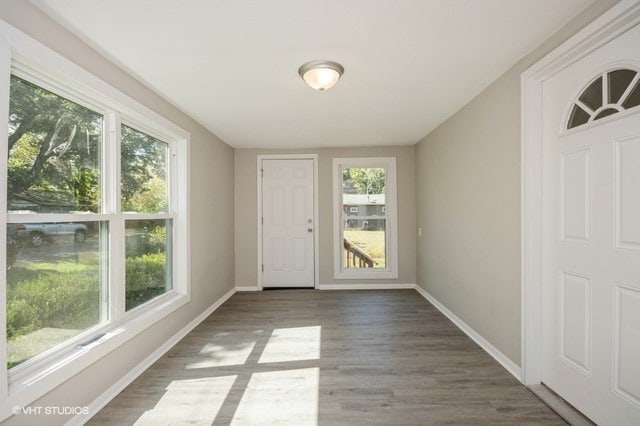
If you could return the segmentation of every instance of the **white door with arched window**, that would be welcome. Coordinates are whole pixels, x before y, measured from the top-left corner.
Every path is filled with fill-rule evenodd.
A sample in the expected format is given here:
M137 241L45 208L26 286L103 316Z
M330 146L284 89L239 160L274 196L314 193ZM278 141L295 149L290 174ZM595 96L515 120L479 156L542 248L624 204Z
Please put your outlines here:
M545 81L543 91L543 320L543 348L542 379L545 384L598 424L640 424L640 27L635 27Z

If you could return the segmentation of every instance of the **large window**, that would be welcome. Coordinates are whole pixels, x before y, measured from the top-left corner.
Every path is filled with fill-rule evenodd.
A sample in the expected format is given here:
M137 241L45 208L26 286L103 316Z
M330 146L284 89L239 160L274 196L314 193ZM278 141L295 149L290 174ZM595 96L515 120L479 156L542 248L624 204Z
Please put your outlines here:
M335 158L334 163L334 222L335 226L334 257L334 278L398 278L397 265L396 185L395 158Z
M5 314L4 352L0 356L0 389L8 389L8 401L32 401L188 301L187 196L188 134L148 109L59 58L48 76L42 63L33 68L22 56L18 59L2 58L10 72L0 71L0 93L9 94L9 99L0 100L0 118L7 121L6 145L0 147L0 245L5 248L0 253L0 284L7 290L0 293ZM39 45L43 58L53 54ZM26 44L31 43L27 38L10 38ZM63 67L72 77L54 67ZM2 31L12 31L0 25ZM2 411L0 420L8 414Z
M88 330L110 321L110 294L119 291L109 283L109 263L125 262L125 312L141 305L172 289L172 248L173 216L170 212L171 198L167 183L171 173L169 158L170 144L131 125L120 125L120 155L112 156L105 155L104 133L105 121L116 119L81 105L16 75L11 75L8 131L6 275L7 291L6 309L7 365L10 369L24 362L37 359L39 355L86 335ZM122 251L109 250L110 229L125 229L124 258L115 254ZM115 179L117 175L108 173L120 162L120 185L111 185L112 191L102 181ZM108 207L120 204L122 215Z

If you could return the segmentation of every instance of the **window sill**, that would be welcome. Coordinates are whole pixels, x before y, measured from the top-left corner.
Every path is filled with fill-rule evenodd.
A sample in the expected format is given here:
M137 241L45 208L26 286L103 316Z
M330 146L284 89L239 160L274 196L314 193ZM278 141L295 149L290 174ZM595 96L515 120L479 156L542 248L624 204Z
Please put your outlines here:
M9 395L5 406L0 409L0 422L12 415L12 407L25 407L124 344L131 339L189 302L190 298L188 294L182 294L172 291L154 300L147 306L141 306L128 314L123 321L117 324L112 324L96 330L94 336L102 335L94 341L90 341L84 345L77 345L68 349L54 358L49 358L25 370L9 375Z
M334 279L388 279L398 279L398 272L396 271L383 270L373 271L357 270L359 271L340 271L334 273Z

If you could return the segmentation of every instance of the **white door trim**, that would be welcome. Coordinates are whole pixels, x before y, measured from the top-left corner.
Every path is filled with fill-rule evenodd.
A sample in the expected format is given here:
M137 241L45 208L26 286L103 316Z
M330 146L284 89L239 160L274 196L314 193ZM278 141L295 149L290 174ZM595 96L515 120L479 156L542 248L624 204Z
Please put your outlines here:
M521 284L521 360L522 382L527 385L540 383L542 379L542 261L543 249L542 236L543 228L542 205L543 196L542 189L542 143L543 119L542 100L543 82L558 72L640 23L640 0L623 0L524 72L521 77Z
M263 273L262 269L263 259L262 241L263 243L261 216L262 218L262 181L261 177L262 161L267 160L300 159L312 159L314 172L313 194L314 202L313 214L314 230L314 288L318 288L319 278L319 239L318 202L318 154L275 154L273 155L257 155L257 230L257 264L258 290L263 290Z

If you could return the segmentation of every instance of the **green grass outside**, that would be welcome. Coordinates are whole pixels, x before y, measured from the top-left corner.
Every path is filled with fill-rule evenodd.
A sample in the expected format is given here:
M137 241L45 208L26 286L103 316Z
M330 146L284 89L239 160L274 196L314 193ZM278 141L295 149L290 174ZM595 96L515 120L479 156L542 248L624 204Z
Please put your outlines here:
M376 263L373 267L380 268L385 268L385 231L369 231L357 229L344 229L344 238L361 248L361 249L372 257ZM345 265L346 263L346 252L345 254Z
M79 255L77 261L73 260L30 262L14 266L7 271L7 322L8 366L11 367L54 345L62 342L99 322L100 288L100 265L98 253L89 252Z
M19 262L6 271L7 283L7 324L8 368L14 366L55 345L63 342L100 322L101 276L101 266L98 252L86 252L78 255L77 259ZM165 292L165 272L166 258L164 253L152 253L126 259L127 280L126 293L126 309L128 310Z

